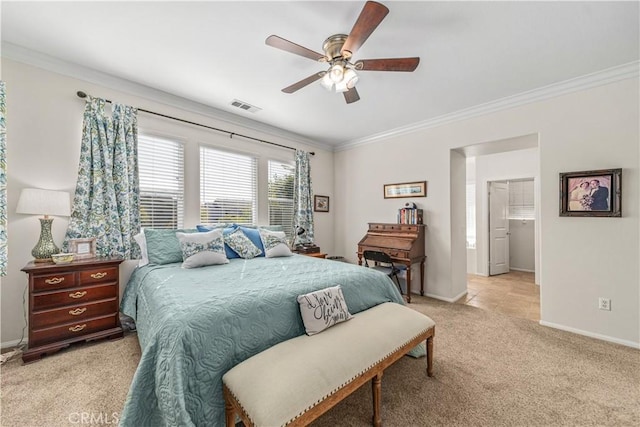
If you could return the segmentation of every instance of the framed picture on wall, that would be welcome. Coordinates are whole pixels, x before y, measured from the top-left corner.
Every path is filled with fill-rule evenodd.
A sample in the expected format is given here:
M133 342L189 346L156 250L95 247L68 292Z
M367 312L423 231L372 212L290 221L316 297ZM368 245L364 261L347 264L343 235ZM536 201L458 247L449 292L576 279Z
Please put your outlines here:
M560 173L560 216L605 217L621 217L621 169L607 169L601 170Z
M326 196L315 195L314 198L314 211L317 212L329 212L329 198L330 197Z
M390 198L398 198L421 197L427 197L427 181L421 181L419 182L415 182L392 184L387 184L383 186L384 196L385 199Z

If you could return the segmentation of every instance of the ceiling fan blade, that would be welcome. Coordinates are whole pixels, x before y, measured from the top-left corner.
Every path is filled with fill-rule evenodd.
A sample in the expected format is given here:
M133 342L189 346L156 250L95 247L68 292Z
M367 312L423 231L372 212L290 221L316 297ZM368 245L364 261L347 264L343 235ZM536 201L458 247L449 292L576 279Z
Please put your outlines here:
M358 93L355 87L353 87L347 91L343 92L346 103L349 104L357 101L360 100L359 94Z
M372 1L367 1L360 14L341 50L341 54L348 59L360 48L389 12L387 7L379 3Z
M356 70L375 71L392 71L411 72L416 69L420 61L420 57L411 57L409 58L400 58L378 59L370 59L358 60L354 65Z
M265 40L265 44L285 51L305 57L314 60L318 61L326 59L324 55L306 48L287 40L275 35L271 35Z
M323 71L314 74L304 79L285 88L281 90L283 92L291 94L304 87L318 80L323 77L327 72Z

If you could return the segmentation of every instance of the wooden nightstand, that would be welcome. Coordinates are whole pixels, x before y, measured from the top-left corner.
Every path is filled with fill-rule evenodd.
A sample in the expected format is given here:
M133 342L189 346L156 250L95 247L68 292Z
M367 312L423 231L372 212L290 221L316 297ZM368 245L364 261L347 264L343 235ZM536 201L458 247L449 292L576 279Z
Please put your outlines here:
M104 338L119 338L124 335L119 320L119 265L123 259L95 258L75 261L69 264L61 265L50 263L29 263L22 270L29 275L29 320L28 331L29 335L28 348L23 354L22 358L24 363L36 361L46 354L55 352L75 342L94 340Z
M325 253L305 253L301 254L304 255L319 258L326 258L327 254Z

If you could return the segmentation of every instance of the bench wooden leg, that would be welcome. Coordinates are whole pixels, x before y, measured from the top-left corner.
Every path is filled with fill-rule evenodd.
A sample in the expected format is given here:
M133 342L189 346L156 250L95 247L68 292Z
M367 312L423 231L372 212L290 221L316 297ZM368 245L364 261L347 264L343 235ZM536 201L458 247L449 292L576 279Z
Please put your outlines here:
M225 385L223 388L223 392L225 400L225 417L226 427L235 427L235 422L236 416L234 406L231 400L232 398L229 392Z
M427 375L430 377L434 376L433 375L432 369L433 349L433 336L429 336L427 339L426 343L426 347L427 369Z
M225 409L226 427L234 427L235 425L235 412L233 406L230 402L225 402Z
M381 372L372 379L373 410L373 418L372 423L374 427L381 427L380 403L381 391L381 381L383 373Z

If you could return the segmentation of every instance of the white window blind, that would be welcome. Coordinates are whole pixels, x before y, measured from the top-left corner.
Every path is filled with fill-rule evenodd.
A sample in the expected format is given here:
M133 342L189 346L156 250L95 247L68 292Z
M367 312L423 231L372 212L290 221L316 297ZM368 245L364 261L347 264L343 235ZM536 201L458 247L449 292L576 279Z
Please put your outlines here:
M269 220L270 225L281 225L288 236L292 233L293 214L294 176L294 165L274 161L269 161L268 196Z
M165 228L174 229L183 227L184 193L184 152L183 143L144 135L138 135L138 151L140 194L140 206L141 226L148 228Z
M467 248L476 248L476 201L475 199L476 187L475 183L466 183L466 232Z
M514 219L535 220L534 188L534 181L530 179L525 180L513 180L509 181L509 219Z
M254 224L257 217L257 159L251 156L222 151L202 146L200 150L200 219L202 223L234 223L248 225Z

